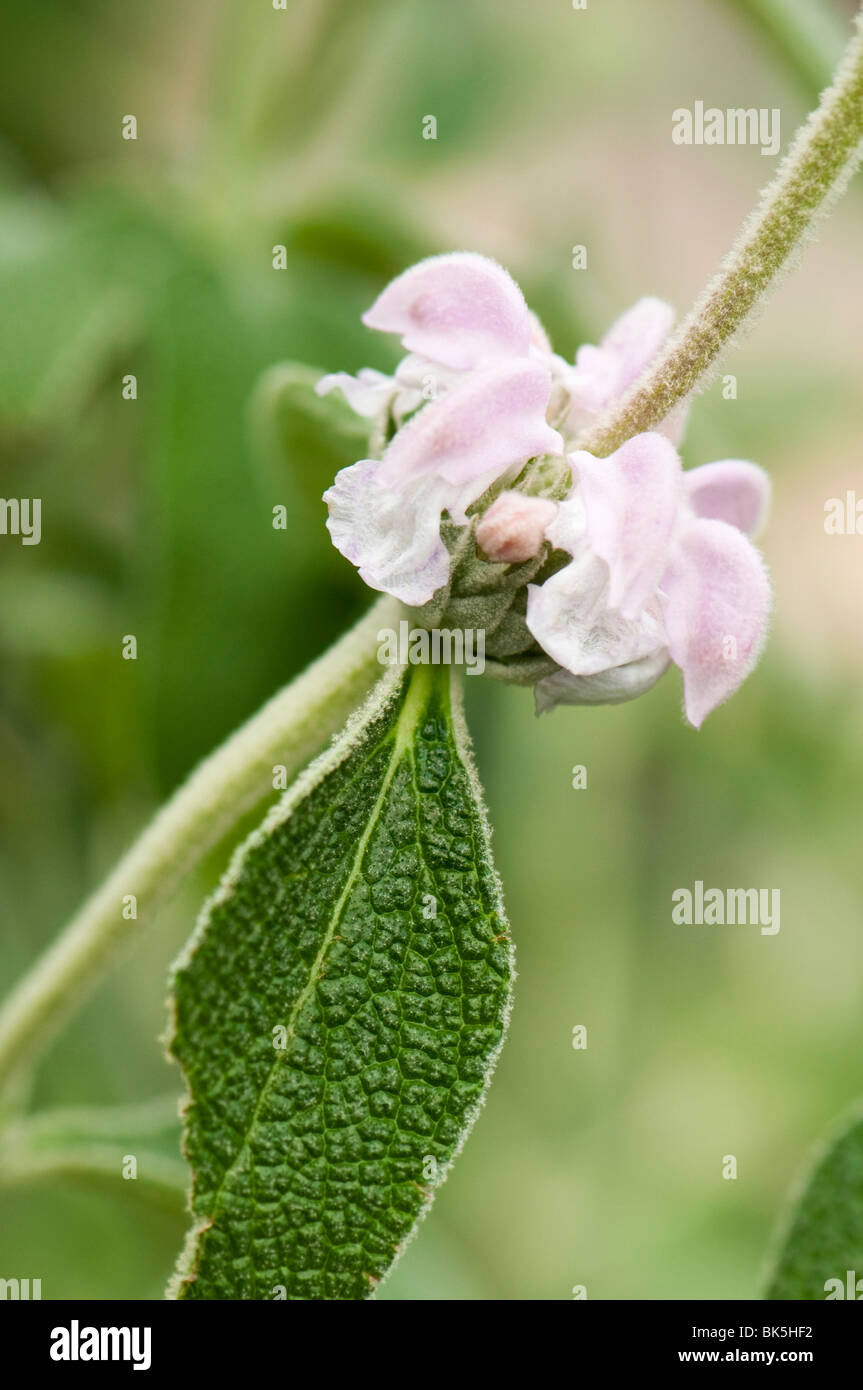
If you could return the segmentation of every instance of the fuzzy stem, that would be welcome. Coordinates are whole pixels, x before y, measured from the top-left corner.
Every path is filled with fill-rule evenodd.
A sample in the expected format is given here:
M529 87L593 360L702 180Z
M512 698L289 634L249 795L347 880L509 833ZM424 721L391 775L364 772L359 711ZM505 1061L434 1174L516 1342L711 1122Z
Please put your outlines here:
M341 725L381 673L375 636L380 628L397 626L401 606L385 596L336 645L270 701L199 766L171 798L108 877L9 997L0 1015L0 1087L44 1046L73 1009L87 996L120 948L124 946L238 819L273 789L273 765L284 765L290 778ZM123 898L136 897L136 919L123 917Z
M856 31L817 110L800 129L773 182L765 190L753 215L745 222L735 246L655 364L617 405L576 443L599 458L613 452L631 436L655 428L679 402L706 385L716 369L720 356L765 296L800 245L813 234L815 224L842 194L859 161L863 136L863 10L857 16Z

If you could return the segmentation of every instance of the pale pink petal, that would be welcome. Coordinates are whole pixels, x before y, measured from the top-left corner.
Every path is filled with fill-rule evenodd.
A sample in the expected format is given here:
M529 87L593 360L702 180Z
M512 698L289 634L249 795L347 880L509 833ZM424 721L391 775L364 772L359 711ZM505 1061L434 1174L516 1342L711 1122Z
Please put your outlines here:
M320 378L315 387L316 394L323 397L336 389L341 390L351 408L358 414L366 418L373 418L379 413L395 392L396 385L392 377L387 376L371 368L361 368L356 377L344 372L333 373Z
M398 390L392 405L392 415L397 428L401 428L408 417L421 407L437 399L462 378L462 374L453 371L416 354L409 354L395 368L395 379Z
M578 349L574 367L565 366L561 373L563 384L570 398L572 412L576 420L582 420L599 414L618 394L619 364L613 354L593 345L585 344Z
M395 377L400 386L418 392L420 400L435 400L459 380L460 374L454 371L417 354L409 354L400 362L395 371Z
M684 399L678 403L656 427L657 432L663 434L679 449L684 437L691 404L690 399Z
M643 372L658 353L672 326L674 315L672 307L655 298L647 297L639 301L616 320L598 346L584 345L578 349L574 367L564 374L564 382L570 394L575 421L599 414L624 394Z
M529 310L530 332L530 349L543 357L550 357L554 355L550 340L543 325L535 313Z
M380 462L364 459L339 472L332 487L323 495L329 509L328 527L335 547L358 568L361 578L373 589L384 591L414 607L425 603L448 581L450 564L448 553L440 537L440 520L448 489L435 477L416 480L406 489L393 492L380 484Z
M670 661L668 650L662 647L641 659L602 671L590 676L576 676L565 670L559 670L538 682L535 688L535 708L538 715L549 711L562 704L575 705L616 704L636 698L652 688L667 669Z
M474 253L461 252L429 258L408 269L388 285L362 319L369 328L400 334L405 348L452 368L465 370L509 356L525 356L530 348L532 324L521 290L505 270L494 261Z
M612 355L618 363L617 392L622 394L632 385L656 356L667 337L674 321L674 310L670 305L656 298L645 296L616 320L602 339L601 348Z
M607 605L608 574L604 563L585 549L567 566L539 585L529 585L526 618L527 627L546 653L562 667L576 675L592 675L649 655L666 644L661 612L656 601L648 605L635 621L628 620Z
M602 340L602 349L613 354L619 367L614 395L618 400L632 387L658 356L670 334L675 316L673 308L665 302L653 297L644 297L616 321ZM664 420L655 429L677 446L683 440L691 402L685 400L678 403ZM612 405L612 401L607 399L606 406Z
M547 499L528 496L512 491L506 491L497 497L481 518L476 531L476 543L492 562L521 563L537 555L545 539L545 528L554 520L558 504Z
M697 729L712 710L728 698L756 665L766 634L770 605L770 586L762 559L746 537L733 526L718 520L696 519L684 529L662 584L668 644L673 661L683 670L686 717Z
M751 536L757 534L765 520L770 498L770 481L766 472L755 464L741 460L724 460L700 466L684 474L684 485L690 503L697 516L725 521Z
M574 556L584 547L586 528L585 510L582 498L576 491L558 505L557 511L546 529L546 536L553 548L565 551Z
M608 603L626 618L635 618L653 594L668 563L668 549L682 493L682 469L676 450L666 438L656 433L643 433L630 439L608 458L598 459L582 450L570 455L586 514L587 538L592 550L607 564L610 577Z
M550 371L541 364L525 360L472 372L439 399L423 407L396 435L382 460L381 483L394 489L405 485L410 478L434 474L460 489L486 477L489 483L504 475L511 467L537 455L561 453L562 437L546 423L545 414L551 387Z

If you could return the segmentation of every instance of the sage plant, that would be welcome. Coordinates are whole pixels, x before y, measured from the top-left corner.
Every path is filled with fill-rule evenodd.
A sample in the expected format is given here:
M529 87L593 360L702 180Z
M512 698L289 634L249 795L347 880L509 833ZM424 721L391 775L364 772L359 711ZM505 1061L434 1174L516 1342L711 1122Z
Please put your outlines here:
M407 269L379 293L363 319L370 330L397 336L405 353L394 374L334 372L317 383L324 403L342 396L368 428L365 454L339 473L326 493L331 540L379 597L360 623L199 766L11 996L0 1015L0 1077L5 1089L3 1162L27 1169L51 1120L17 1113L24 1079L46 1043L120 951L217 842L271 790L274 764L296 779L234 856L173 971L167 1045L185 1078L185 1155L191 1168L190 1231L168 1294L177 1299L362 1299L372 1295L415 1231L476 1118L504 1039L511 1004L514 950L462 707L458 666L422 659L428 633L481 633L487 675L533 688L538 711L636 699L673 666L681 672L684 717L695 729L752 674L765 640L771 604L769 580L753 539L766 518L769 482L761 465L733 458L685 468L685 424L693 399L856 169L863 136L863 27L858 16L855 36L818 108L804 125L726 260L678 328L666 303L643 297L570 363L557 354L509 272L476 250L435 256ZM403 625L420 636L414 656L381 667L381 635ZM133 928L120 906L131 896L138 905Z

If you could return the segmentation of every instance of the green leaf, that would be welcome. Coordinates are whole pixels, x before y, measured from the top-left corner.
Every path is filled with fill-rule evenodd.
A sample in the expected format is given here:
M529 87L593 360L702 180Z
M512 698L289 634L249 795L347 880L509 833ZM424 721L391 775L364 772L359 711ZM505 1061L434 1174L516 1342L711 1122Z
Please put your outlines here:
M89 222L77 207L64 219L32 198L3 194L0 199L3 234L0 243L0 316L4 323L16 325L16 333L6 333L0 343L0 430L11 433L50 421L59 429L67 429L114 354L130 350L142 316L137 294L92 260L88 241L101 230L98 222Z
M844 1126L838 1137L833 1136L817 1159L794 1205L778 1243L780 1251L766 1285L765 1297L772 1300L823 1300L832 1292L839 1297L848 1296L845 1288L847 1271L856 1271L855 1278L863 1279L863 1119L858 1111L852 1123ZM828 1286L828 1280L839 1280L845 1293L837 1293L837 1285Z
M504 1035L514 963L481 799L459 703L453 702L449 671L418 666L410 676L391 671L330 750L314 763L241 850L203 915L175 974L172 1054L183 1066L190 1090L185 1145L193 1170L193 1226L169 1296L199 1299L360 1299L369 1297L400 1254L475 1118Z

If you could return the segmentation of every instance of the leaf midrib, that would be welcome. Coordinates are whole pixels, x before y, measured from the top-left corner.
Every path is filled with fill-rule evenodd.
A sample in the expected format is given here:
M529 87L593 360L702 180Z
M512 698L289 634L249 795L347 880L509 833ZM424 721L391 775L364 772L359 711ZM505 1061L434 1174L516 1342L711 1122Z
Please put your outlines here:
M249 1146L249 1141L277 1070L286 1065L300 1014L319 981L323 964L334 937L347 901L357 880L369 841L376 826L396 771L410 742L404 727L413 729L417 722L416 708L426 702L429 683L428 668L419 667L413 672L396 725L391 734L393 749L382 780L381 787L361 838L342 891L332 913L322 942L311 969L308 983L299 993L292 1007L287 1025L287 1044L274 1057L233 1160L225 1170L208 1208L206 1229L214 1223L219 1211L223 1192Z

